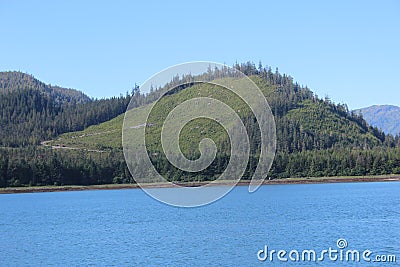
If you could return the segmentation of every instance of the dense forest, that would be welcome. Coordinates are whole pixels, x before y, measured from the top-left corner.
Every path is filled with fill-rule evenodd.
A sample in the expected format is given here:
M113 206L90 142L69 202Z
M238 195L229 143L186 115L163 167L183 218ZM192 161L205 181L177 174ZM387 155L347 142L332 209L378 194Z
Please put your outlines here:
M91 125L97 124L111 119L125 112L127 106L131 98L129 93L123 96L106 99L91 99L79 91L46 85L29 75L18 72L2 72L0 75L0 125L1 129L0 136L0 146L9 147L23 147L31 145L39 145L41 141L47 140L65 132L76 131L81 130Z
M115 127L115 131L121 131L122 123L120 114L124 113L131 98L136 108L152 102L162 93L162 87L147 94L142 94L136 85L132 91L122 96L109 99L91 99L78 91L43 84L30 75L17 72L2 72L0 76L0 128L0 186L51 185L122 183L133 183L134 179L130 175L123 157L120 135L114 135L114 141L109 144L91 138L91 143L83 143L71 149L53 149L49 146L40 146L41 141L63 139L63 145L68 144L68 137L77 142L74 134L59 135L63 133L79 131L76 135L106 127ZM327 98L321 99L306 87L293 82L291 77L265 67L249 62L233 66L252 78L265 94L275 118L277 134L277 153L269 175L273 178L320 176L365 175L390 174L400 173L400 136L387 135L377 128L370 127L360 114L349 111L345 104L334 104ZM229 160L229 156L226 152L229 148L224 139L220 138L223 148L209 168L195 175L176 170L164 157L158 155L151 158L160 173L171 175L170 179L182 181L215 179L223 170ZM260 149L259 129L253 117L244 113L242 119L251 137L251 158L243 179L249 179L258 160L257 154ZM169 100L176 104L183 101L190 96L190 88L179 88L165 97L166 104ZM198 156L198 150L190 150L193 145L183 143L189 157L194 158ZM208 134L213 138L214 126L208 122L199 122L209 131L200 135ZM209 79L218 78L219 72L209 72ZM170 82L178 84L181 82L178 77ZM207 92L215 89L207 87ZM198 134L192 131L191 136ZM190 81L191 77L184 77ZM195 138L191 142L199 141Z

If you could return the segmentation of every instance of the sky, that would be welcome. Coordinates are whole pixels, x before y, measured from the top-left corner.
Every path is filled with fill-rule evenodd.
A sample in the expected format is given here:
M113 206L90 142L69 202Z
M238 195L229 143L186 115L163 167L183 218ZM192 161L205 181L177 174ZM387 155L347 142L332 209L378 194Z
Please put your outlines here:
M400 1L394 0L370 1L239 1L84 1L17 1L0 0L0 71L17 70L31 74L45 83L78 89L95 98L117 96L131 90L135 83L140 85L157 72L173 65L193 61L209 61L229 64L253 61L257 66L259 61L293 77L299 84L306 85L320 97L329 96L335 103L345 103L352 109L378 104L400 105L400 89L398 81L400 74Z

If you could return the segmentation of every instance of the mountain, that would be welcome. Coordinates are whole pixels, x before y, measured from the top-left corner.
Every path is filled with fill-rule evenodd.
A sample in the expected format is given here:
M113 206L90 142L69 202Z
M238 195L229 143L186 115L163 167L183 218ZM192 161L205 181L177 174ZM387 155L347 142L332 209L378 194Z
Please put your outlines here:
M54 137L65 132L81 130L91 125L97 124L111 119L125 111L130 99L130 95L106 99L95 100L90 98L82 92L72 89L68 89L57 86L47 85L30 75L19 72L0 72L0 125L1 129L0 134L0 146L13 147L21 147L40 144L40 142Z
M388 140L382 132L369 126L362 117L350 112L345 105L336 105L328 100L319 99L307 88L303 88L292 82L291 77L274 74L267 70L260 72L254 68L248 75L258 86L267 98L275 117L277 133L277 159L274 164L270 175L275 178L302 176L363 175L393 172L392 165L378 169L370 168L370 164L379 162L388 155L380 155L382 149L388 149L400 144L400 140ZM195 96L210 97L216 98L241 111L241 117L252 139L252 163L254 167L258 159L259 143L259 133L252 117L240 101L221 88L203 84L196 84L167 95L159 101L158 108L154 108L149 119L151 123L146 137L149 142L148 152L154 164L158 166L160 173L174 173L170 180L212 179L220 173L221 166L225 166L229 160L229 147L227 137L218 130L218 124L203 120L197 120L194 124L184 127L180 135L180 146L184 154L193 159L198 158L199 152L196 148L201 138L208 137L215 141L220 153L212 169L195 176L175 170L162 155L160 137L161 127L166 116L175 106ZM60 149L64 148L97 150L105 152L122 149L121 139L124 114L98 125L92 126L82 131L67 133L59 136L47 145ZM131 128L139 130L140 126L145 125L146 119L145 115L151 107L147 105L143 105L130 111L134 120L129 122ZM253 170L248 169L245 176L249 178ZM139 145L134 141L130 144L134 147ZM375 159L374 153L379 154Z
M40 81L33 76L22 72L12 71L7 72L0 72L0 93L8 92L12 92L20 90L27 90L25 89L37 90L47 96L51 97L55 102L60 103L66 102L81 103L86 103L92 101L89 97L82 92L74 89L70 89L64 88L57 86L48 85Z
M277 150L289 153L320 149L341 148L372 148L383 144L382 133L374 131L362 118L357 115L352 116L344 106L321 100L314 96L310 90L303 88L288 87L285 91L282 87L263 83L266 82L258 76L253 75L249 77L257 84L267 97L275 117L277 132ZM192 86L180 91L162 98L157 108L152 110L150 119L152 125L149 129L148 138L156 143L160 143L156 139L163 121L168 113L177 105L193 97L211 97L223 101L241 111L241 118L249 125L248 116L250 112L238 98L229 94L227 90L214 86L201 84ZM82 131L66 133L58 137L49 144L79 148L102 149L122 148L121 138L124 115L120 115L112 120L90 127ZM181 135L181 144L183 151L195 146L199 139L210 133L213 140L222 138L216 124L206 123L199 120L193 127L185 128ZM132 126L139 125L145 125L146 119L145 115L152 105L144 105L129 111L135 120L131 122ZM252 125L248 130L255 131L256 127ZM158 146L155 150L162 150ZM221 143L226 140L220 140Z
M160 88L146 95L141 94L136 88L131 96L70 105L61 104L60 109L52 113L53 107L57 107L57 101L39 102L40 96L46 95L45 100L49 97L46 93L21 95L7 102L0 98L0 104L5 102L8 109L13 109L24 116L25 123L42 126L35 127L37 135L28 147L20 143L33 135L22 122L16 123L18 117L12 116L13 112L3 112L3 118L14 118L1 121L5 127L10 127L16 134L19 128L24 135L14 134L15 145L10 145L8 135L0 135L0 140L6 148L0 148L0 186L74 184L133 183L134 179L129 173L123 154L121 140L123 119L127 103L132 100L133 108L128 111L131 119L128 126L134 130L146 127L146 136L148 153L156 169L170 180L176 181L213 180L225 169L230 159L230 143L226 133L222 132L219 124L207 119L196 119L187 124L180 133L180 146L183 153L190 159L197 159L201 153L198 149L200 140L207 137L214 141L218 150L216 157L210 166L198 173L190 173L179 170L168 161L161 147L161 128L168 113L181 103L196 96L212 97L221 101L236 110L246 128L250 141L250 159L242 179L249 179L254 171L261 151L260 132L257 121L249 108L238 96L223 88L214 85L192 83L185 87L180 87L164 96L152 110L147 124L145 114L164 89ZM297 85L290 76L271 71L271 68L263 67L256 68L252 62L234 66L250 77L258 86L267 99L275 118L277 139L277 147L275 159L269 174L271 178L363 175L400 174L400 138L385 134L377 128L370 127L363 117L354 112L349 112L346 105L333 103L328 99L319 99L310 89ZM203 75L209 75L210 80L218 78L216 72ZM141 162L133 162L133 168L139 170ZM133 139L130 144L133 148L139 144ZM170 81L179 85L182 80ZM46 124L47 118L52 123Z
M378 128L382 129L385 133L395 135L400 134L400 107L391 105L375 105L365 108L354 110L358 113L361 113L364 119L371 125Z

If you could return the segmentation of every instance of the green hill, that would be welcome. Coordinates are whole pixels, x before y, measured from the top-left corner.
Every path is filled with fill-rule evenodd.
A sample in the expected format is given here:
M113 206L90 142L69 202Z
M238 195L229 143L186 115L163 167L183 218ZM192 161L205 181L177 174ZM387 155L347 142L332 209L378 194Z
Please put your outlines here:
M274 84L259 75L254 75L250 78L258 85L268 100L274 113L277 130L277 159L273 169L276 173L270 173L274 177L304 176L341 175L361 175L368 172L360 167L356 173L350 166L341 169L334 166L327 168L323 167L334 157L337 165L341 165L340 157L352 157L354 161L363 153L377 150L386 146L383 133L372 128L358 115L350 113L345 105L336 105L327 100L317 99L310 90L298 86L287 81L285 86ZM251 140L251 158L245 177L250 177L252 173L252 167L257 165L260 142L258 128L247 106L237 97L223 88L202 84L196 84L162 98L149 116L146 139L148 152L153 162L158 168L159 172L164 174L173 173L171 180L182 180L203 179L212 179L217 176L229 160L229 142L226 134L217 123L204 119L198 119L191 122L184 127L180 136L180 147L187 158L195 159L199 157L198 144L205 137L211 138L216 144L219 150L219 156L209 170L195 175L184 173L172 167L163 154L160 141L161 127L167 115L174 107L188 99L195 97L212 97L220 100L240 111L240 115L246 126ZM65 148L99 150L104 152L122 148L121 136L122 132L123 114L109 121L90 127L82 131L64 134L48 144L58 148ZM144 116L149 111L150 105L146 105L129 111L134 121L130 121L127 126L132 128L132 134L144 126L146 121ZM318 166L310 166L320 160ZM134 140L132 146L138 146ZM364 157L372 157L370 154ZM280 165L287 161L286 165Z
M131 99L134 108L128 111L131 115L125 126L130 128L134 137L134 132L145 127L148 153L156 169L174 181L213 180L225 169L230 158L230 143L227 135L218 123L207 119L196 119L185 125L180 135L180 147L185 156L196 160L200 155L198 145L203 138L211 138L217 146L218 151L215 159L209 167L199 173L190 173L177 170L166 158L161 148L160 135L162 125L168 113L175 107L186 100L201 96L218 99L235 110L245 125L250 141L250 159L243 179L250 178L256 167L261 148L260 135L258 124L249 108L240 98L223 88L214 85L193 83L186 87L180 87L164 96L152 110L146 124L146 115L155 99L164 92L162 87L144 96L135 90L132 96L79 104L64 106L53 118L48 111L58 107L53 101L43 112L32 112L36 106L32 104L25 109L27 113L26 122L41 126L34 128L38 133L33 145L42 142L42 146L17 146L17 148L0 148L0 186L29 185L130 183L134 182L125 163L122 150L122 128L127 101ZM276 156L269 175L272 178L393 174L400 174L400 138L385 134L376 128L370 127L362 117L354 112L350 112L345 104L335 104L326 99L320 99L307 88L294 83L291 77L277 72L272 72L270 68L256 68L252 62L234 66L250 77L259 87L268 100L275 119L277 140ZM32 138L32 134L14 120L2 120L0 124L10 128L7 135L0 138L1 143L6 144L11 132L25 131L26 137ZM0 103L11 110L17 100L1 98ZM58 126L73 122L79 130L62 133L72 128ZM41 127L48 124L38 118L50 118L50 128ZM29 90L29 94L23 97L32 103L36 103L30 95L33 91ZM22 105L16 105L19 112L24 115ZM133 147L139 144L133 138L131 143ZM16 142L24 139L14 135ZM87 123L87 118L97 118ZM170 83L180 84L179 79ZM24 99L21 95L14 99ZM117 104L111 107L112 102ZM8 92L4 96L12 94ZM39 106L43 108L43 102Z
M30 89L39 91L45 95L50 97L56 102L61 103L65 102L82 103L86 103L92 101L89 97L82 92L74 89L69 89L58 86L53 86L42 82L37 79L32 75L20 72L14 71L7 72L0 72L0 93L17 91L23 89Z
M292 152L318 149L341 148L347 147L356 148L371 148L382 144L381 136L377 134L359 117L352 117L342 105L338 106L328 102L317 99L307 90L303 89L303 92L294 93L293 99L299 94L299 101L293 100L290 104L287 110L280 115L275 115L278 139L278 150ZM61 145L67 147L101 149L122 148L121 136L122 132L123 114L111 120L91 127L82 131L67 133L59 136L49 144L56 146ZM240 110L243 119L250 114L250 110L239 99L222 88L205 85L196 85L171 95L165 96L159 104L160 109L154 109L150 121L154 126L149 128L149 140L154 139L154 135L159 134L160 126L168 113L172 108L186 100L196 96L200 97L209 96L222 101ZM211 134L210 138L222 141L223 137L218 134L217 125L204 122L197 121L196 125L186 127L182 133L181 144L184 150L188 147L195 146L201 137ZM274 85L265 84L265 81L256 76L250 77L257 84L267 97L273 109L276 113L281 106L276 107L283 98L281 89ZM149 111L150 105L146 105L130 111L137 121L131 123L132 127L144 125L145 121L144 114ZM309 95L305 98L300 96L305 94Z

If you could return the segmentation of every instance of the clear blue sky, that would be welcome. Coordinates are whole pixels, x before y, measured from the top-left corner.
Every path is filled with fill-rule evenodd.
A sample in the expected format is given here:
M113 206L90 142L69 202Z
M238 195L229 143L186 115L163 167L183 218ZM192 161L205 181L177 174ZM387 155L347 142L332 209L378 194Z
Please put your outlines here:
M212 61L230 64L248 61L261 62L290 75L299 83L308 86L321 97L328 95L333 101L347 103L351 109L377 104L391 104L400 105L400 88L398 80L400 74L400 1L388 1L250 1L180 1L14 1L0 0L0 70L18 70L32 74L44 82L81 90L93 97L107 97L117 95L131 89L135 82L140 84L155 73L169 66L189 61Z

